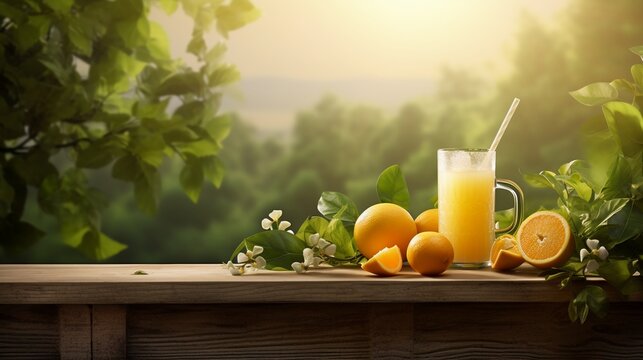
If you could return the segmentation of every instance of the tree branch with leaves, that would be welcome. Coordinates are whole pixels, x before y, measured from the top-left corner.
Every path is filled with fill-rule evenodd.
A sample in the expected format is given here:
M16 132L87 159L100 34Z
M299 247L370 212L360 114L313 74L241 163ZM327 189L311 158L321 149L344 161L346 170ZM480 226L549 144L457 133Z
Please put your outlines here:
M258 18L259 12L249 0L218 1L214 0L37 0L23 1L1 0L0 8L0 245L9 252L28 247L45 234L23 218L28 193L33 193L41 210L58 220L63 241L92 259L103 260L116 254L127 247L102 232L100 214L106 203L102 193L88 184L86 171L111 167L112 177L132 184L137 204L145 212L153 214L158 206L161 190L160 166L168 158L176 155L184 162L179 181L189 198L196 203L204 182L220 187L224 172L223 165L218 156L230 128L230 119L219 111L223 87L238 80L239 72L234 66L223 62L227 34ZM192 68L171 56L166 31L150 18L150 11L155 5L171 15L180 8L193 20L192 36L186 50L198 60L198 68ZM214 28L223 40L209 47L204 37Z

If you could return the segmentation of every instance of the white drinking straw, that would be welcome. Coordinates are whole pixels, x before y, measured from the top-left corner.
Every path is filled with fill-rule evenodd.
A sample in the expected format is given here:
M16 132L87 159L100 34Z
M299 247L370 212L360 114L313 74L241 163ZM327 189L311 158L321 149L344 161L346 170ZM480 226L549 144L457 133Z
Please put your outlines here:
M490 153L491 152L495 151L503 135L517 108L519 104L520 100L519 98L514 98L513 102L508 110L502 123L489 149Z
M496 135L482 164L485 168L490 160L490 154L495 151L503 135L517 108L519 104L520 100L519 98L514 98L514 99L504 118L504 119Z

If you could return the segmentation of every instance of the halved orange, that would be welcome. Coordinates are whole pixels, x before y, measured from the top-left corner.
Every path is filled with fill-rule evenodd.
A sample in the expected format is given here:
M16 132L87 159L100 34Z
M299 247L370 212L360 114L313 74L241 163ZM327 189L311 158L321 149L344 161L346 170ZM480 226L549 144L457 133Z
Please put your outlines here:
M572 255L574 248L574 242L572 238L569 224L565 218L559 214L551 211L538 211L523 221L516 235L519 250L523 258L532 265L538 268L544 269L559 265L565 262Z
M400 271L403 263L401 251L397 245L389 248L387 247L378 252L366 262L362 264L362 269L377 275L384 276L390 276L394 275Z
M524 260L518 248L517 241L513 235L505 234L496 239L492 246L490 257L492 264L492 269L500 271L507 271L515 268L522 264Z

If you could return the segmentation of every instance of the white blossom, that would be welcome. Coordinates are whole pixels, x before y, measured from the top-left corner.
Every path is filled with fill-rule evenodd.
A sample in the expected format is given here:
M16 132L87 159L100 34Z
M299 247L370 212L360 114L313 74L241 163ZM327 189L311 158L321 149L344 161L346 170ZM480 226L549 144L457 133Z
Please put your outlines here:
M269 219L265 218L261 220L261 227L265 230L269 230L273 227L272 226L273 221Z
M249 259L249 257L244 253L242 252L238 254L237 259L237 263L244 263L248 261Z
M591 253L586 249L584 248L580 250L580 259L581 263L583 261L585 257L586 257Z
M293 270L300 274L306 272L306 268L305 267L302 263L298 262L294 262L290 265L293 269Z
M251 256L256 256L262 253L263 253L264 249L262 246L256 245L254 247L253 245L252 253L253 255Z
M322 238L320 238L318 243L318 247L322 249L326 248L327 246L331 244L331 243L326 240Z
M319 233L315 233L311 235L310 235L307 240L307 244L312 247L314 247L318 244L320 237Z
M599 240L593 239L587 239L586 242L587 247L592 250L593 250L597 249L599 244Z
M243 274L243 267L236 267L230 260L227 264L228 269L231 274L234 275L239 275Z
M601 246L597 251L597 253L598 257L602 260L606 260L609 254L609 253L605 247L603 246Z
M278 229L280 230L284 230L288 229L291 225L292 224L288 221L281 221L279 224Z
M310 248L306 248L303 250L304 266L310 266L313 264L314 260L314 251Z
M319 267L320 265L323 261L323 259L319 257L315 257L313 258L313 262L312 266L315 267Z
M599 264L596 260L592 259L588 261L588 262L585 269L586 272L593 272L597 270L599 266Z
M337 248L335 244L331 244L323 249L324 253L329 256L334 256L335 252L336 252L336 248Z
M257 256L254 260L255 261L254 265L256 269L261 269L265 268L266 264L266 260L261 256Z
M294 235L294 234L293 230L287 230L287 232Z
M269 213L269 217L274 221L278 221L282 215L283 214L282 210L273 210L273 211Z

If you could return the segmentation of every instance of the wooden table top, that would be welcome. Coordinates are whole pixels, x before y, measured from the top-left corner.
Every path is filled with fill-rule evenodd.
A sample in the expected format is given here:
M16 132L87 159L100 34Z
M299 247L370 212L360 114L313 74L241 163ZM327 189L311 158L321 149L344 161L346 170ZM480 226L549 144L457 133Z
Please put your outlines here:
M300 275L293 272L251 271L242 276L232 276L222 264L139 264L117 265L102 264L98 265L0 265L0 304L121 304L156 303L277 303L336 302L360 303L387 302L554 302L569 301L571 295L569 290L561 290L538 275L540 271L528 265L524 265L509 273L500 273L489 270L463 270L449 269L440 277L423 277L406 267L398 276L385 278L377 277L356 268L319 268ZM643 301L643 296L621 299L611 290L613 300ZM148 275L132 275L138 270L144 270ZM599 284L606 284L600 279L588 279Z

